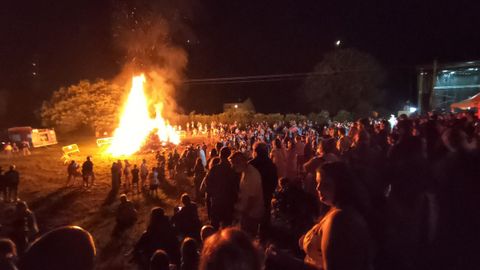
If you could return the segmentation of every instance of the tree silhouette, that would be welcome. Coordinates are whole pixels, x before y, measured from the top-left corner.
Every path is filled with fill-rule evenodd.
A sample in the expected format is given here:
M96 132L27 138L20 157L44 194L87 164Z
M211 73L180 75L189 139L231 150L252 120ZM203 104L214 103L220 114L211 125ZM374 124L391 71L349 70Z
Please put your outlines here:
M356 117L368 115L372 109L380 105L382 99L382 92L381 87L385 79L385 73L383 69L373 56L353 49L337 49L326 54L323 60L315 66L314 71L306 80L304 87L306 97L310 104L311 109L315 111L328 110L331 115L335 115L341 110L345 110L353 113Z

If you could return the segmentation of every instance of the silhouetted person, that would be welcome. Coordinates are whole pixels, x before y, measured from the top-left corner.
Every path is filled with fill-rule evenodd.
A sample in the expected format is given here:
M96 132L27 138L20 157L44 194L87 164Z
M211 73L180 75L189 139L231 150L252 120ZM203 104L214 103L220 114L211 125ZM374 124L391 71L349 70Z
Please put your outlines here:
M155 251L150 259L149 268L147 269L152 270L170 270L169 263L169 259L167 253L163 250L159 249Z
M204 225L201 229L200 234L202 243L204 243L208 237L209 237L215 233L216 231L214 227L210 225Z
M34 239L34 237L39 231L36 219L34 214L28 207L27 203L23 201L19 201L16 205L16 210L14 215L13 224L13 228L12 239L16 244L18 252L22 254L26 248L27 244Z
M190 198L187 194L183 194L181 197L182 206L178 207L176 212L172 218L172 222L177 230L180 234L185 236L194 238L199 240L199 232L201 224L198 214L197 206L195 203L191 202Z
M140 167L140 171L141 183L142 190L146 189L145 188L147 178L149 173L147 163L145 159L143 159Z
M181 254L182 256L180 270L196 270L198 269L199 261L199 254L198 245L196 241L192 238L185 238L181 246Z
M82 164L82 174L84 183L84 187L89 187L93 185L95 176L94 177L93 166L93 162L92 162L90 157L87 157L86 161ZM90 184L89 182L90 180Z
M231 153L230 149L227 147L223 147L220 152L221 163L211 168L205 179L206 193L206 198L209 202L210 207L209 215L213 226L217 228L221 226L227 226L232 225L234 205L238 197L239 179L238 175L232 169L228 159Z
M67 168L67 172L68 176L67 177L67 181L66 186L73 186L77 177L81 175L80 174L78 171L79 165L74 161L76 160L72 160L68 166Z
M120 203L117 209L116 222L116 226L114 230L114 234L117 235L121 233L121 232L134 225L137 220L137 212L133 203L129 200L125 194L120 195Z
M9 202L13 202L17 201L18 197L17 192L18 194L18 187L20 179L19 173L16 169L16 165L11 165L9 169L4 175L4 180L6 184L6 193L7 197L6 201Z
M140 188L139 178L140 179L139 175L140 171L137 166L136 163L133 167L132 171L131 169L132 179L132 189L135 194L135 189L137 193L140 193L141 189Z
M74 226L65 226L53 230L43 235L31 244L26 253L21 259L19 269L26 270L90 270L94 268L94 260L96 253L94 241L90 233L80 227Z
M131 186L131 166L128 160L125 159L124 162L123 174L124 176L124 188L125 192L128 192L130 190Z
M147 269L148 263L153 254L157 249L161 249L167 252L170 262L178 265L180 262L180 247L174 230L167 216L165 216L163 208L157 207L152 209L150 217L150 221L146 231L142 235L134 247L134 257L137 262L143 269Z
M204 270L260 270L262 266L261 260L257 249L250 238L243 232L234 228L228 228L220 231L209 237L204 244L202 251L199 269Z
M254 158L248 163L255 167L261 175L263 196L264 201L265 211L263 219L261 223L260 232L262 236L267 233L270 222L270 217L271 201L276 188L278 184L277 168L270 158L268 156L268 151L266 143L256 143L253 148L254 152Z
M112 166L111 167L112 186L112 191L116 193L115 194L117 193L120 187L120 181L121 169L116 162L113 162Z
M16 264L18 259L17 256L16 247L14 243L10 240L5 238L0 238L0 269L5 270L17 270Z
M199 158L198 158L195 165L194 170L194 180L195 194L195 198L197 201L197 202L201 200L202 197L200 193L200 187L203 180L206 174L206 171L201 159Z

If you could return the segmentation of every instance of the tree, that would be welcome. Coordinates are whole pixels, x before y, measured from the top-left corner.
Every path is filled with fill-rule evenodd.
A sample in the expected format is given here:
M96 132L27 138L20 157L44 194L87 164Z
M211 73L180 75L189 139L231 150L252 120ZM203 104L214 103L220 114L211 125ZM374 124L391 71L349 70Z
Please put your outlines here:
M44 125L53 125L62 132L68 132L78 130L82 128L88 128L93 131L100 130L111 130L118 122L118 115L121 104L124 89L119 87L104 80L98 80L92 83L87 80L83 80L78 83L67 88L63 87L54 92L50 100L43 103L41 110L41 117Z
M315 111L326 110L330 112L330 115L335 115L341 110L345 110L353 113L356 117L368 115L370 111L381 103L382 99L382 94L381 87L385 79L385 72L374 57L366 53L360 52L354 49L337 49L326 54L323 60L315 66L314 71L306 80L304 89L306 97L310 102L311 108Z
M344 110L340 110L333 118L334 121L339 122L343 122L350 121L354 120L350 112Z

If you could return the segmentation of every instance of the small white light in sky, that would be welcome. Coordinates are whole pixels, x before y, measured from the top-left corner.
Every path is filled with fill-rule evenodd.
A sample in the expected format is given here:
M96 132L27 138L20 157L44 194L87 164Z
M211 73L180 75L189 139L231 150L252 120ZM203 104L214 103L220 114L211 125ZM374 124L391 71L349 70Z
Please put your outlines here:
M341 45L341 40L337 40L335 44L337 47Z
M37 75L37 73L36 72L32 72L33 76Z

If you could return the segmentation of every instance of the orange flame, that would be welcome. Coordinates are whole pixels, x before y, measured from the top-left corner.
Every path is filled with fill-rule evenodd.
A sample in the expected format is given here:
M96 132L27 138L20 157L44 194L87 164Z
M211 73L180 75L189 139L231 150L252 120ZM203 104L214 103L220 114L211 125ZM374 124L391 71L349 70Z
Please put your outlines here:
M180 137L173 127L168 124L161 116L162 104L155 105L156 111L156 115L154 119L150 118L148 108L148 101L144 91L145 76L143 75L133 77L132 82L132 86L121 117L119 127L115 130L112 142L107 152L114 156L128 156L137 152L144 144L148 136L152 131L156 130L158 136L161 142L170 142L176 144L180 144Z

